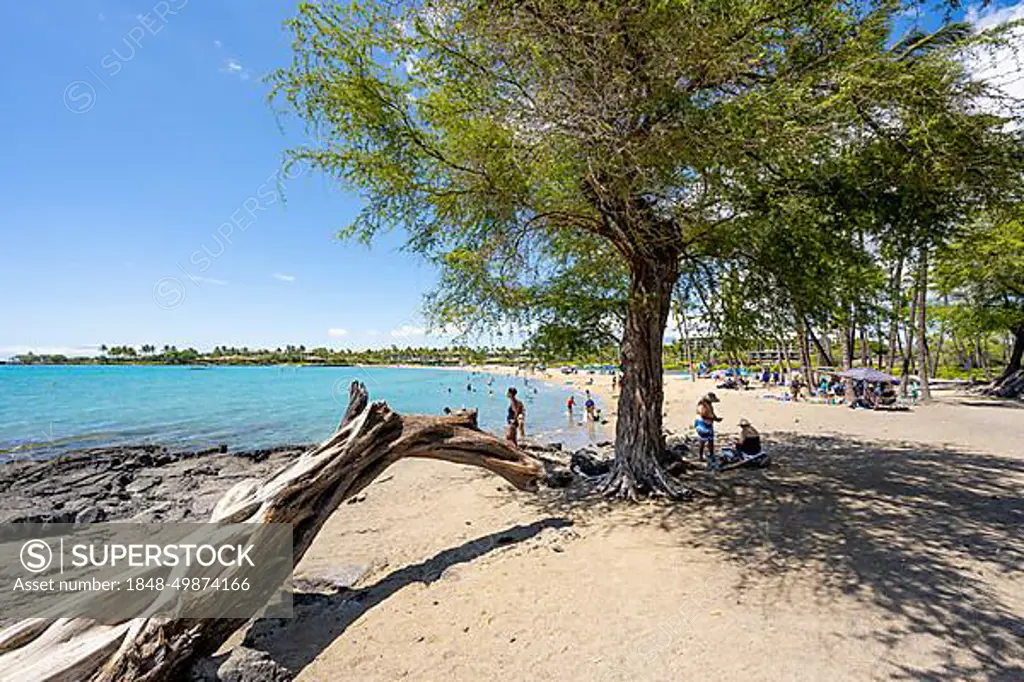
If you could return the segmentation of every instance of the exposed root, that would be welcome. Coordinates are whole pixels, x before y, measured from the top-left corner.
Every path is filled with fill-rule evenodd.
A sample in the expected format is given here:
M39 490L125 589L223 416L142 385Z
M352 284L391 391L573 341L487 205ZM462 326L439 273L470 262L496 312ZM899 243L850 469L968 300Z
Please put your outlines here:
M621 466L616 463L611 472L606 475L606 479L601 488L601 493L612 499L634 502L639 501L639 488L635 479L628 467Z
M634 502L645 496L666 498L675 501L684 501L692 498L694 492L685 486L680 481L656 464L641 476L634 473L628 465L617 459L601 487L601 492L609 498Z

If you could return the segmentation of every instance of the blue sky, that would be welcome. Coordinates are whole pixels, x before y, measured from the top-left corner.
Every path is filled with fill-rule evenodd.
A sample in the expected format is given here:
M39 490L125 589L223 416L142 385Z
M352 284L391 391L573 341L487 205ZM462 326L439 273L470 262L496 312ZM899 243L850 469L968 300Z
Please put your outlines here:
M427 342L419 310L424 292L436 282L436 272L415 257L398 251L403 235L389 235L369 248L335 239L336 230L357 212L360 201L321 176L308 174L282 181L288 202L280 200L277 178L284 149L300 140L296 128L283 133L265 98L264 73L289 61L289 39L280 24L294 12L294 3L262 1L42 0L6 4L0 43L6 104L0 111L4 155L0 181L5 196L0 267L3 313L0 320L0 357L24 351L75 353L92 350L100 344L169 344L209 348L216 344L259 346L294 344L360 347Z
M357 211L360 200L310 172L283 182L287 203L280 200L276 178L284 149L301 138L285 136L266 100L262 75L289 60L288 37L280 25L294 10L292 3L180 0L86 0L72 3L40 2L7 4L1 46L8 105L0 113L5 161L0 167L5 206L0 253L0 290L4 291L0 357L26 349L71 351L100 344L141 344L278 346L287 344L367 346L422 342L421 296L437 278L431 269L413 256L398 252L402 235L391 235L368 248L335 239L336 230Z

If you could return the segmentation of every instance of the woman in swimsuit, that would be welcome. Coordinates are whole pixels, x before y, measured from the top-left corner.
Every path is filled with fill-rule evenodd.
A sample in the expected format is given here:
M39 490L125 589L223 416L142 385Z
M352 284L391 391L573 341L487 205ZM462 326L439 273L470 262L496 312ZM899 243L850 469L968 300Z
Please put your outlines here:
M522 402L517 397L517 389L511 386L506 393L510 401L507 412L506 423L506 439L514 446L518 446L518 436L520 431L524 430L524 421L525 409Z

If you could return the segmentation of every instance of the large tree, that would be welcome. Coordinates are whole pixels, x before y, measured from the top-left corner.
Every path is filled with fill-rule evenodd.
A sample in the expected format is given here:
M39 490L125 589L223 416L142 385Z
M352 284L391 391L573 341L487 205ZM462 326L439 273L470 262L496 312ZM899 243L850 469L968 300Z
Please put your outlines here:
M674 286L682 264L706 254L716 232L728 229L739 213L727 198L738 179L736 167L753 159L776 158L790 151L826 150L838 131L859 123L850 114L901 68L887 43L899 2L853 3L818 0L444 0L303 5L290 25L294 35L294 61L273 75L274 96L305 120L318 142L293 150L292 160L308 162L364 194L365 208L342 234L371 241L382 229L404 228L411 248L437 261L444 274L433 304L450 323L530 317L531 291L557 292L559 279L580 262L565 244L595 244L625 278L625 316L621 323L621 362L625 368L618 408L615 466L606 484L610 493L630 498L644 492L679 495L683 488L656 464L662 445L662 344Z

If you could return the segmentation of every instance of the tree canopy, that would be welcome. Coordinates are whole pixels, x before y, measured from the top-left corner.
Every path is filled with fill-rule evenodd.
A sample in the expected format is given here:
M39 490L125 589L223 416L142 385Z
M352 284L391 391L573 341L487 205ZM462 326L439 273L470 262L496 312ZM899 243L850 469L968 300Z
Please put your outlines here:
M380 231L401 227L409 235L408 246L441 266L441 287L431 295L430 309L441 323L465 326L502 321L535 332L538 343L566 347L617 337L625 367L617 421L616 464L607 489L630 498L639 491L680 492L655 462L661 450L661 351L671 298L681 272L691 280L688 290L703 294L721 335L738 349L751 329L838 323L853 328L886 278L872 256L888 248L927 265L927 255L968 211L1017 178L1004 121L977 106L993 92L967 71L963 49L999 40L951 23L932 33L892 34L903 4L792 0L443 0L406 3L384 1L305 4L289 23L295 39L293 63L272 74L273 99L305 121L316 142L290 151L292 161L309 163L364 195L364 209L341 234L371 242Z

